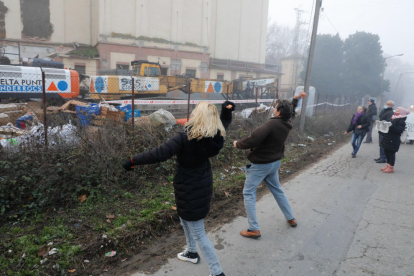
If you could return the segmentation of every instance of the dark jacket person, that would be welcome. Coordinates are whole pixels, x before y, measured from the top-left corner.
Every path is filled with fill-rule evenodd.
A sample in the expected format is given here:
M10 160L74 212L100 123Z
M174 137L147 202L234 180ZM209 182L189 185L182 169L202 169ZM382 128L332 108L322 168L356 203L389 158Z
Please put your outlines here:
M356 112L353 116L351 120L351 122L348 128L345 133L347 134L348 133L353 132L351 143L353 149L352 153L352 157L355 158L357 153L359 150L363 140L366 134L369 130L371 124L371 120L365 112L367 112L367 108L365 107L359 106Z
M219 118L216 106L201 101L192 112L191 117L184 130L157 148L138 154L123 166L128 170L138 165L153 164L165 161L177 155L177 169L173 180L177 209L187 240L187 250L178 254L177 257L181 260L195 263L200 262L196 244L199 244L202 253L209 265L210 275L224 275L213 246L206 234L204 224L204 219L209 212L213 188L213 177L209 158L217 155L222 148L224 143L225 129L231 122L234 103L228 101L223 104L221 116Z
M378 117L379 122L380 121L384 121L391 122L391 119L394 113L393 109L394 103L394 102L389 100L385 103L384 107L381 111ZM379 135L380 151L380 157L377 159L374 160L378 163L386 163L386 157L385 152L383 147L381 147L381 144L383 136L382 135L383 133L379 131Z
M273 195L285 217L288 222L292 227L296 227L297 223L287 198L280 184L278 172L281 164L281 160L284 156L285 142L292 128L291 120L294 115L294 111L297 105L299 99L307 95L303 93L294 97L292 103L286 100L282 100L278 102L274 112L275 116L252 132L251 135L238 141L234 141L234 146L239 149L249 149L247 157L251 164L246 166L246 178L243 191L244 201L248 219L249 228L240 232L241 235L248 238L259 238L261 235L255 209L257 187L264 180Z
M368 112L367 114L371 121L371 124L368 131L366 137L366 141L363 143L371 143L372 141L372 136L373 122L375 122L376 121L378 117L377 115L378 113L376 104L374 99L370 99L368 102Z
M400 138L402 134L406 128L406 121L407 117L410 113L410 111L402 107L398 107L392 117L391 121L392 125L389 128L388 133L382 133L383 138L381 143L381 147L383 147L387 158L387 163L386 167L381 169L385 173L394 173L395 157L397 151L398 153L401 142Z

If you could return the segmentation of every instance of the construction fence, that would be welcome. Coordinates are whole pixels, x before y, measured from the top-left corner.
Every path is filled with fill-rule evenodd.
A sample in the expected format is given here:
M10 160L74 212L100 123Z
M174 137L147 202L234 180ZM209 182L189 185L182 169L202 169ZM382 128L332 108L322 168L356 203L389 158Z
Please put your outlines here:
M228 100L236 103L236 110L234 114L236 118L247 119L259 116L270 116L270 113L278 98L277 90L268 90L265 86L237 87L232 83L192 79L174 78L152 78L111 76L91 77L87 83L72 71L43 68L23 67L10 67L8 72L1 72L0 89L0 141L3 146L9 143L20 143L18 138L30 136L41 144L47 146L51 143L55 144L71 135L73 129L87 129L96 131L114 124L129 126L133 128L148 126L171 126L177 124L185 125L197 104L203 100L215 105L220 113L223 102ZM307 105L317 113L324 112L332 112L336 109L350 108L346 102L333 103L319 102L319 96L314 105Z

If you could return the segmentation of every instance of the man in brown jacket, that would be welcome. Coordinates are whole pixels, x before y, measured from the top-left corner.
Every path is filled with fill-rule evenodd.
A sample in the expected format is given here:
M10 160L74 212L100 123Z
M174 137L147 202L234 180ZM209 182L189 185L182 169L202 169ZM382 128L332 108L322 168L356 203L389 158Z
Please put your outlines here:
M253 131L250 136L242 140L234 141L234 146L239 149L250 149L247 157L252 164L246 166L246 178L243 192L244 198L244 202L248 218L249 228L240 232L241 236L252 238L257 238L261 237L259 226L256 215L256 191L263 179L272 193L287 221L292 227L296 227L297 223L287 198L280 184L278 172L281 164L281 160L284 156L285 142L292 127L291 119L293 118L295 109L299 99L306 97L306 93L302 92L294 98L291 104L288 100L280 100L274 110L274 117L264 124Z

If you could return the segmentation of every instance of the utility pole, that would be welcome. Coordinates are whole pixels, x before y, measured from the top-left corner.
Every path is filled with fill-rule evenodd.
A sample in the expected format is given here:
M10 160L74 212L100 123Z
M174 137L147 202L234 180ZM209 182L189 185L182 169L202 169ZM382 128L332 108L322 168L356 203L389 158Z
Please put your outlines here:
M293 47L292 51L293 61L291 72L291 78L290 82L293 87L293 89L296 89L297 82L298 66L299 68L298 61L295 56L298 54L299 50L299 46L300 26L304 24L306 23L302 21L301 20L301 14L305 12L306 11L295 8L296 14L296 22L295 33L293 43Z
M311 43L309 52L309 56L307 66L305 82L304 91L308 96L309 94L310 82L311 73L311 69L314 55L314 51L316 42L317 31L318 27L319 15L322 4L322 0L316 0L315 12L314 17L313 27L311 39ZM305 123L307 107L307 102L306 98L302 100L302 106L300 123L299 132L301 134L303 134Z

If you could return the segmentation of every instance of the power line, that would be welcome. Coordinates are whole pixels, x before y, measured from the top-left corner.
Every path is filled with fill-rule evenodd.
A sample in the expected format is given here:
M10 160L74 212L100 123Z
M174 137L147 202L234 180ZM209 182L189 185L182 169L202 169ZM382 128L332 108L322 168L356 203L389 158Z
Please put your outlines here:
M340 36L339 32L333 24L323 9L322 11L323 13L326 17L331 25L335 30L339 36Z

